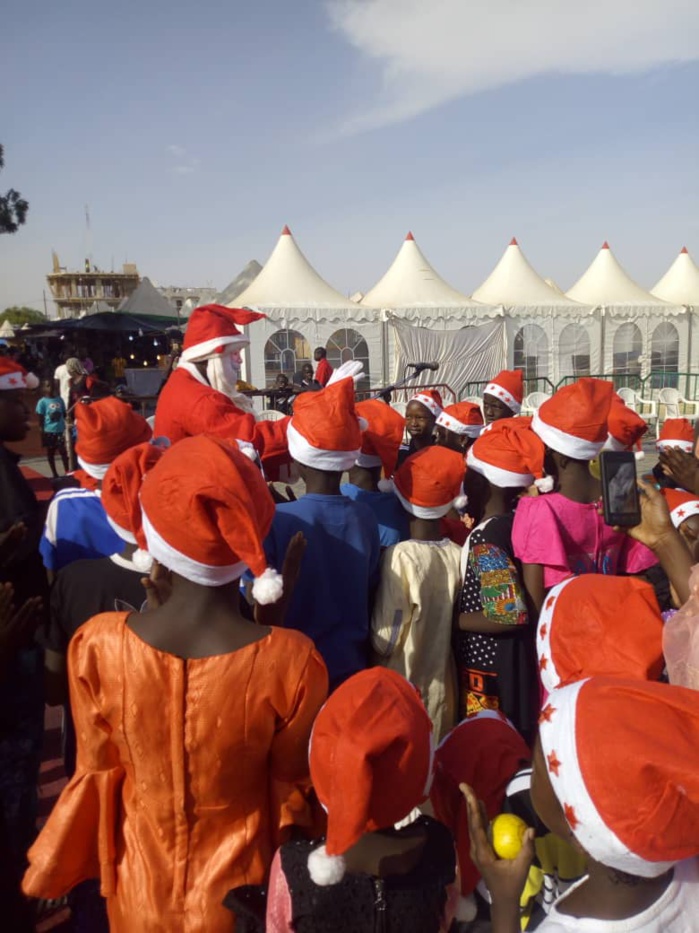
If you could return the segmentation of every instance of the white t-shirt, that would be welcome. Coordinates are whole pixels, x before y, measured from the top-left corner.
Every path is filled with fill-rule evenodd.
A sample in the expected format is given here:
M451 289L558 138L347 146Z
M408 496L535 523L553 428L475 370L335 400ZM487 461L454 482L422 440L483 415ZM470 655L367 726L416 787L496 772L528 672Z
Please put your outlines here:
M69 404L71 378L66 366L65 362L57 367L54 373L54 379L59 382L59 393L67 409Z
M638 933L697 933L699 929L699 860L695 858L680 863L675 867L673 880L660 898L647 909L631 918L614 921L606 921L598 919L582 919L561 913L558 908L573 891L584 883L586 879L582 879L571 887L553 906L551 911L537 929L543 933Z

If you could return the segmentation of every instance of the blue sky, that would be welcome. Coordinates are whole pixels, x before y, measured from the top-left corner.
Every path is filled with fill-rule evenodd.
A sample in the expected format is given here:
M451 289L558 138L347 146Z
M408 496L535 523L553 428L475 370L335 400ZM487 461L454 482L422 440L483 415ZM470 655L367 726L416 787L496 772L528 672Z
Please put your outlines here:
M429 0L259 0L255 2L159 0L113 2L4 0L0 44L5 79L0 98L0 137L6 161L0 188L16 187L31 202L28 223L17 235L0 237L0 310L14 303L40 307L53 248L68 267L81 267L86 248L84 205L91 206L91 254L102 269L135 260L141 273L163 284L225 286L252 257L264 262L286 222L317 271L344 293L369 289L388 267L408 228L439 272L456 287L469 293L485 278L514 234L537 269L566 288L582 273L605 238L629 272L647 287L654 284L685 243L699 261L699 122L695 107L699 85L699 5L693 0L591 0L575 5L559 0Z

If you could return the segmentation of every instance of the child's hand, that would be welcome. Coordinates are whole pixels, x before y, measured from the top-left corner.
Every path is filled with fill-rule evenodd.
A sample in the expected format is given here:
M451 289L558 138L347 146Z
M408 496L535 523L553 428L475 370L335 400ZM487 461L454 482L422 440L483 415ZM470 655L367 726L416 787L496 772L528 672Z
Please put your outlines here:
M14 590L10 583L0 584L0 666L9 663L17 650L29 642L41 618L41 611L43 603L41 597L34 597L27 600L16 612L13 603Z
M27 526L22 522L17 522L0 535L0 565L4 565L12 556L15 549L27 534Z
M699 460L691 454L676 448L669 448L659 453L659 461L664 473L674 479L682 489L699 496Z
M467 806L470 841L470 854L474 864L481 874L492 897L494 906L511 906L512 910L519 909L520 900L534 855L534 830L529 828L524 835L522 847L515 859L498 859L487 837L487 828L488 820L483 803L477 799L472 789L467 784L461 784L460 788L465 798Z
M661 492L651 483L639 479L638 484L640 495L641 523L636 526L626 529L628 535L653 550L668 537L675 535L675 530L671 520L667 503Z
M168 600L172 592L172 583L170 574L167 569L154 560L150 575L140 579L146 593L147 610L152 610L156 609L165 604Z

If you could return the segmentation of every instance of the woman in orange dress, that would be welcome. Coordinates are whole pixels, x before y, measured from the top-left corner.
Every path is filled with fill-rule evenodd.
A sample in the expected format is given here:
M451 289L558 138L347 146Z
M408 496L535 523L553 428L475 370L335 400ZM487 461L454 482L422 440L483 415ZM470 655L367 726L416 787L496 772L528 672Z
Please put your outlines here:
M150 584L161 604L143 614L107 613L95 617L78 630L69 647L69 676L78 750L76 770L30 853L23 891L33 897L58 898L84 879L99 876L113 933L217 933L234 929L234 919L221 903L229 888L265 881L279 836L281 814L291 812L280 798L280 788L308 781L308 747L312 723L327 694L327 672L311 641L299 632L249 623L238 612L238 579L248 566L257 577L252 592L259 604L271 604L281 597L282 578L266 566L262 543L273 518L274 506L258 469L230 443L202 436L183 440L168 451L144 479L141 494L145 538L155 562Z

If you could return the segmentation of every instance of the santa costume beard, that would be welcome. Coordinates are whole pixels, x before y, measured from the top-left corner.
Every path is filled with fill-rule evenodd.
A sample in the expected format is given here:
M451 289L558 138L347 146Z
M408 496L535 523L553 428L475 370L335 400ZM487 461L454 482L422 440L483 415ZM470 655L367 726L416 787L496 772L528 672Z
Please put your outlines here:
M238 391L237 384L240 374L240 367L231 354L218 354L207 361L206 376L211 387L225 395L240 409L249 413L254 413L252 400Z

